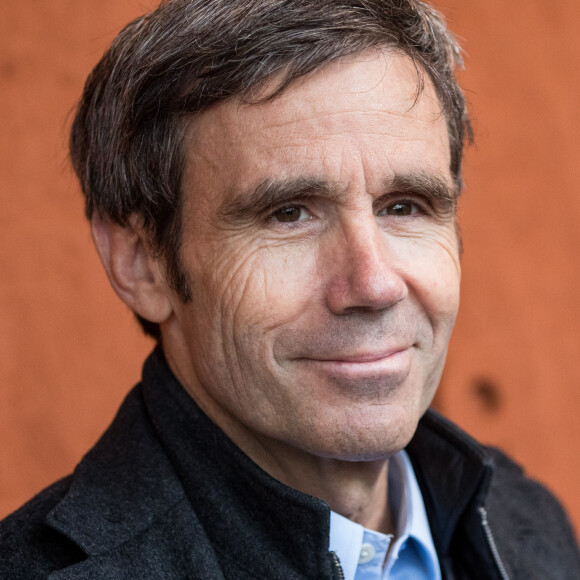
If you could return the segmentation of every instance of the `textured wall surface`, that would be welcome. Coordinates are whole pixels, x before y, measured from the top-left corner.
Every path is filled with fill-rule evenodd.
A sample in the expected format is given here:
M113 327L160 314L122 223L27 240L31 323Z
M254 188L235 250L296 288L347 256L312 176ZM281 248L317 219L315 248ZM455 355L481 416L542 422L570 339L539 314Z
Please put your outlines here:
M563 0L547 3L542 0L509 3L499 0L440 0L452 28L461 39L466 53L467 69L461 78L472 106L477 144L467 152L465 177L467 186L460 210L464 239L462 303L437 404L445 413L480 438L510 451L535 477L548 484L566 504L579 530L580 524L580 420L580 259L580 149L577 95L580 84L580 41L577 34L580 3Z
M448 366L435 404L480 439L508 450L536 477L549 485L567 506L578 530L580 526L580 456L577 443L580 439L580 369L578 352L580 345L580 207L579 120L575 95L580 84L580 47L575 28L580 19L580 4L573 0L510 2L499 0L442 0L438 2L465 47L467 70L460 75L473 111L477 145L468 150L465 173L467 187L460 207L464 241L462 308L450 350ZM87 73L121 26L153 3L134 0L31 0L27 2L4 2L0 10L0 273L0 516L5 515L47 484L69 472L110 421L123 396L138 379L142 360L151 346L110 289L96 257L82 213L81 197L66 160L66 142L71 113Z

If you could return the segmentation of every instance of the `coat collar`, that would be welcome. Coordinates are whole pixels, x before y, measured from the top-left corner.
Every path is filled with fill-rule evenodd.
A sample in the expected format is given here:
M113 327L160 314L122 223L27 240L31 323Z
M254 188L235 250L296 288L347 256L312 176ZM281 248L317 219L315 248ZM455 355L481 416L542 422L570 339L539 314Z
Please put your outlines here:
M487 449L452 423L433 410L429 410L421 420L415 435L407 448L423 497L436 549L441 558L449 553L452 538L458 527L460 519L470 504L474 502L482 505L488 492L494 469L493 460Z
M76 468L68 494L47 517L47 522L74 542L90 556L103 557L148 534L155 536L164 525L174 538L178 533L185 552L194 550L193 543L207 542L207 557L244 570L257 577L321 577L328 566L328 541L330 510L327 504L283 485L258 467L205 416L172 375L159 348L145 363L142 383L130 393L110 428ZM465 507L478 494L485 493L491 474L491 461L481 446L436 413L429 411L423 419L408 449L424 498L438 554L447 554L452 534ZM276 575L271 567L276 562Z

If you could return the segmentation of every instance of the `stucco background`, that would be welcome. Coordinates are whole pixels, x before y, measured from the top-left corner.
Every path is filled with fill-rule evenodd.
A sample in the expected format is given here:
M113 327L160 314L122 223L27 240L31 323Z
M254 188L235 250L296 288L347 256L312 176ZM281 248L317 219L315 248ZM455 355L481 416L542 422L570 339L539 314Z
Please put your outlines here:
M480 439L506 449L559 496L580 529L580 420L580 191L580 120L576 101L580 80L580 4L574 0L507 2L503 0L439 0L438 4L465 48L467 69L460 76L472 108L477 144L468 150L465 168L466 189L460 208L464 241L462 306L436 406ZM46 485L69 472L110 421L126 392L139 378L141 362L151 347L110 288L96 256L83 215L81 196L67 161L66 143L71 114L85 78L121 26L154 4L135 0L30 0L1 3L0 17L0 517L8 513Z

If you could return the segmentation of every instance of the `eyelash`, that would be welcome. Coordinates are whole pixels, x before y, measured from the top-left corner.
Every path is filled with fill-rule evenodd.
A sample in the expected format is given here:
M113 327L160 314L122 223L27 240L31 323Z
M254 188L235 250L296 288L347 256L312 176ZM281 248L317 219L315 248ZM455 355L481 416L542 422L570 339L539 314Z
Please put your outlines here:
M415 197L403 197L399 198L395 196L388 196L391 198L386 200L380 209L374 211L377 217L385 217L412 218L418 215L426 215L430 213L431 205L429 200L423 198L419 199ZM296 226L303 222L309 221L313 218L313 213L305 204L299 203L290 203L281 206L271 211L267 217L267 221L290 226ZM284 221L276 220L276 215L285 210L298 210L307 212L311 215L306 219L298 219L294 221ZM414 207L415 211L408 215L402 215L398 216L391 214L386 214L380 215L380 213L399 204L402 205L409 205Z
M312 213L306 205L298 203L294 204L286 204L277 208L270 212L267 217L267 221L272 222L289 225L294 225L305 221L309 221L312 217ZM291 220L289 221L276 220L276 216L285 210L295 210L304 211L311 215L306 219L298 219L294 221Z
M391 199L376 211L375 214L380 217L386 217L388 214L379 215L383 212L398 205L409 206L413 206L416 211L409 215L397 216L390 214L392 217L412 217L417 214L422 215L428 214L429 212L430 205L428 201L423 199L419 200L415 198L394 198L396 199Z

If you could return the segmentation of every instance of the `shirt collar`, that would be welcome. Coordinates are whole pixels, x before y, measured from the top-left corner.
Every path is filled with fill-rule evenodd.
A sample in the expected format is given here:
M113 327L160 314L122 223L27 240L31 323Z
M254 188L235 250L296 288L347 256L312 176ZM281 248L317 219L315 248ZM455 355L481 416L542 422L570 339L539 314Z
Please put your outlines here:
M396 539L392 551L392 556L396 556L399 548L408 537L412 537L420 544L430 567L434 572L434 579L439 577L439 567L422 496L413 468L406 452L402 450L389 460L389 503L396 516ZM392 537L370 530L334 512L331 512L330 525L330 550L335 552L340 560L346 580L354 580L360 556L364 537L372 539L388 547Z

